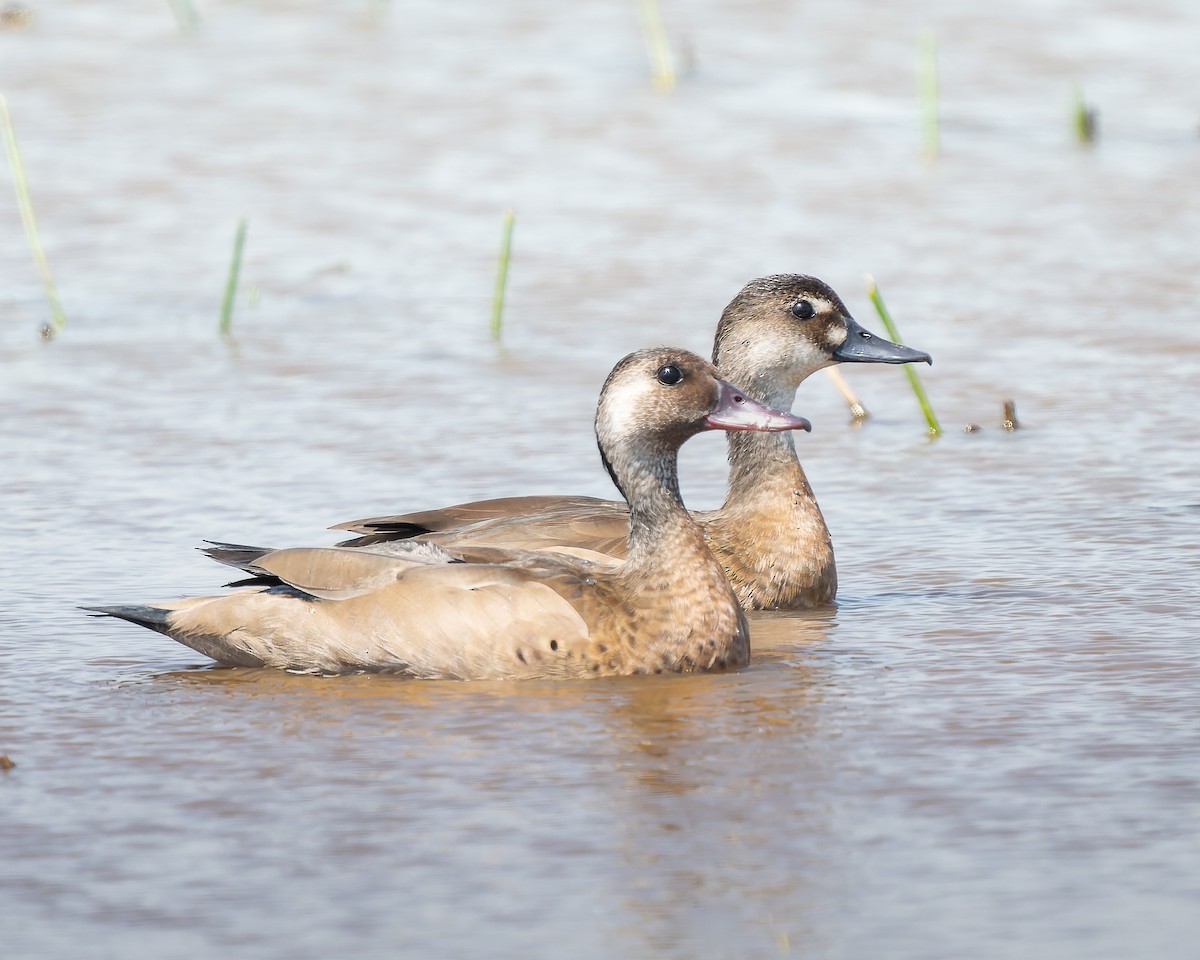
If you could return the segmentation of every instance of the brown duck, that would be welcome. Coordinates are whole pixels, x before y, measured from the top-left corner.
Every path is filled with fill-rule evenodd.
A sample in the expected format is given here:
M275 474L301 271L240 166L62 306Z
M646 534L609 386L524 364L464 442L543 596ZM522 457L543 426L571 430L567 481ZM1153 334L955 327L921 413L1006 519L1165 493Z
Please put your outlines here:
M696 513L713 553L720 559L742 606L747 609L797 609L829 605L837 592L837 576L830 534L798 458L790 434L729 433L728 440L730 471L726 499L720 509ZM725 309L716 332L713 357L721 376L742 386L748 396L777 410L790 410L799 384L818 369L842 362L877 363L932 362L928 354L874 336L855 321L838 295L824 282L804 275L778 275L750 281ZM416 537L455 550L470 544L539 550L557 546L578 547L617 557L625 556L629 515L625 504L586 497L532 496L479 501L431 511L353 521L332 528L361 534L339 545L357 547Z
M161 604L95 607L92 612L124 619L156 630L222 663L326 674L362 671L394 672L421 678L482 679L571 678L720 669L743 666L749 658L748 627L722 570L680 499L676 469L678 448L685 440L703 430L766 431L809 429L808 421L757 403L717 376L713 365L688 351L660 347L631 354L615 366L602 389L595 425L603 462L630 507L624 560L582 550L540 553L483 546L451 549L415 540L360 549L320 548L219 554L253 575L234 593Z

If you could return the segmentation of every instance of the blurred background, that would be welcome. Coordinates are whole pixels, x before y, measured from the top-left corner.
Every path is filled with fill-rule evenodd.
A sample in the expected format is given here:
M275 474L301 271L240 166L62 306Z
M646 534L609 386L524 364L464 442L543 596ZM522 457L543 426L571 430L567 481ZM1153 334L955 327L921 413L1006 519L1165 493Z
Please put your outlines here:
M130 0L121 4L29 1L0 7L0 86L61 320L55 320L10 179L0 175L0 755L0 923L17 956L212 956L400 955L772 957L1189 957L1197 935L1200 739L1195 723L1198 468L1193 430L1200 366L1200 7L1184 0L1014 0L994 9L947 2L537 2ZM331 542L336 521L533 491L611 495L590 427L599 384L623 353L663 342L708 353L720 310L751 277L806 272L832 283L865 327L884 333L865 292L873 274L907 343L935 356L922 376L944 432L934 439L899 368L842 368L872 416L857 427L824 373L802 386L795 406L815 427L796 442L835 539L842 585L839 608L755 625L756 664L739 675L596 685L422 685L381 678L314 680L217 669L160 635L82 617L73 607L211 591L223 576L191 548L204 538L276 545ZM682 486L691 507L713 506L724 495L724 441L706 435L684 449ZM489 328L505 211L516 214L501 336ZM239 223L247 226L227 334L218 328ZM1014 401L1021 429L1003 430L1003 402Z

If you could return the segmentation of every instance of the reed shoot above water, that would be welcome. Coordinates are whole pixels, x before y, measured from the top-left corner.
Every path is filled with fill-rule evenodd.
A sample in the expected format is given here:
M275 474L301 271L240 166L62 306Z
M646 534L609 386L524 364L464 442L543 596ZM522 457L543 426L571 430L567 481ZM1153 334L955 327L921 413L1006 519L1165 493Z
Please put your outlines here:
M3 139L5 151L12 175L20 214L30 249L43 286L44 294L51 313L51 321L43 329L43 338L51 339L64 328L66 320L46 258L40 242L31 202L26 185L22 164L5 96L0 95L0 135Z
M650 62L652 84L657 91L669 92L676 87L676 74L673 55L667 40L658 0L639 0L639 14Z
M905 364L904 369L914 393L925 416L931 436L939 436L942 431L913 364ZM898 343L903 341L872 276L867 275L868 295L872 302L891 339Z
M936 36L931 32L923 36L921 40L919 56L919 93L922 129L922 139L925 152L930 157L936 156L939 150L938 58Z
M1088 105L1081 89L1077 84L1073 90L1072 113L1071 117L1073 130L1078 143L1087 145L1095 142L1097 131L1097 115L1096 110Z
M226 283L220 316L219 331L224 336L228 336L231 331L232 312L238 283L247 228L247 220L243 217L239 222L235 235L232 257Z
M853 423L858 424L869 418L870 414L849 385L845 378L836 367L826 367L825 372L849 407Z
M198 30L201 24L201 17L191 0L167 0L180 30L183 34L193 34Z
M494 341L500 341L502 333L502 321L505 298L515 213L510 209L505 212L503 224L502 239L498 262L493 298L490 328L491 336Z

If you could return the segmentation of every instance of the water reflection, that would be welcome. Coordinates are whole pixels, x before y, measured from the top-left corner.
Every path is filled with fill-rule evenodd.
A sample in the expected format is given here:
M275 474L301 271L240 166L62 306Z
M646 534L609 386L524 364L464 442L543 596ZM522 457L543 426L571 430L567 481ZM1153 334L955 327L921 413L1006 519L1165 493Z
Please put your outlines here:
M820 736L833 664L804 654L822 643L832 617L818 616L764 620L770 644L749 670L732 674L568 683L426 683L376 676L313 678L272 671L220 667L170 672L143 681L147 686L185 694L191 710L210 717L209 746L235 764L254 740L272 744L271 755L225 775L254 778L259 792L291 796L311 776L325 789L345 790L338 803L346 808L324 854L334 869L356 869L379 856L370 849L399 842L396 827L432 838L420 862L451 875L470 869L471 847L488 851L515 883L544 859L562 871L582 871L618 924L621 941L638 950L660 951L687 928L691 944L727 929L731 914L751 927L763 944L799 935L817 922L809 912L825 910L840 880L830 866L828 804L819 791L834 777L837 758ZM352 811L364 801L368 783L406 813L356 828ZM212 797L194 801L207 816L239 819L237 809ZM367 758L386 752L390 769L376 768ZM387 869L406 871L408 855ZM364 780L345 780L347 768Z
M829 663L819 661L787 668L767 657L747 674L715 678L690 678L678 684L642 685L627 692L610 722L621 786L618 797L623 836L619 844L628 890L625 901L631 928L642 932L650 949L661 950L677 943L679 930L688 930L694 943L720 936L732 921L748 931L758 950L780 938L801 937L816 925L840 882L824 840L832 833L827 803L820 795L820 785L830 782L837 759L815 735L823 728Z

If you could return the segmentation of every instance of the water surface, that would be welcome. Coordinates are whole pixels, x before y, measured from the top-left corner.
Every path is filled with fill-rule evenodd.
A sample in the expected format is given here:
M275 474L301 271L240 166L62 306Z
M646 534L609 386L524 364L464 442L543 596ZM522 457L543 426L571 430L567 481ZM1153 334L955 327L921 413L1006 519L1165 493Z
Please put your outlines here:
M46 311L10 190L0 190L0 548L0 748L17 766L0 777L0 926L11 957L313 956L710 957L1189 957L1200 930L1200 727L1196 719L1200 506L1193 410L1200 399L1198 12L1184 2L1015 2L987 15L949 3L702 3L663 11L685 69L673 95L651 90L633 5L454 4L201 4L202 30L181 35L164 3L35 5L29 27L0 32L0 68L42 234L70 324L54 344L36 340ZM75 604L157 599L214 589L223 574L191 548L205 538L281 545L333 542L327 524L484 496L544 491L612 495L589 429L598 386L619 355L659 342L707 351L719 311L748 278L793 270L826 278L873 329L862 274L876 275L908 341L936 356L924 379L947 433L931 442L899 370L847 369L873 418L856 429L823 374L803 386L795 408L815 424L797 443L835 539L842 585L836 610L755 621L753 666L738 674L589 683L433 684L370 676L323 680L217 667L156 633L80 616ZM923 156L914 94L917 39L928 28L941 48L942 152ZM503 351L486 336L495 254L504 209L518 210ZM684 450L684 495L698 508L721 500L723 442L702 436ZM215 334L233 230L243 215L250 226L233 343ZM1066 113L1075 81L1100 111L1101 140L1089 149L1073 143ZM1015 399L1022 430L1001 430L1003 400Z

